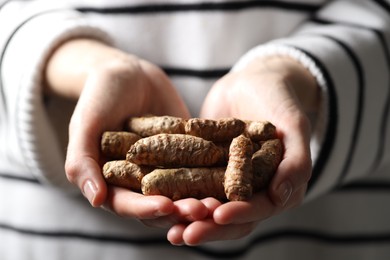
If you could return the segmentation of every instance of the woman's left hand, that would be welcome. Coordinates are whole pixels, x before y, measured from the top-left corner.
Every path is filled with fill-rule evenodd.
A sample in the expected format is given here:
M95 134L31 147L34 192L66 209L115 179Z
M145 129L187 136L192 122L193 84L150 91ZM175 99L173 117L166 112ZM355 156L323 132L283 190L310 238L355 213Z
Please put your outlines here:
M284 150L284 156L267 191L257 193L248 201L238 201L222 203L212 198L201 200L208 209L210 217L192 222L173 225L168 232L168 240L173 244L180 244L195 245L211 241L236 239L247 235L252 232L258 223L264 220L296 206L302 203L311 174L312 167L310 149L310 138L311 126L307 115L316 112L318 93L316 82L309 72L298 63L288 57L275 57L252 62L245 68L239 71L229 73L218 81L212 88L205 101L200 115L205 118L212 118L233 117L252 120L268 120L276 126L278 137L283 140Z

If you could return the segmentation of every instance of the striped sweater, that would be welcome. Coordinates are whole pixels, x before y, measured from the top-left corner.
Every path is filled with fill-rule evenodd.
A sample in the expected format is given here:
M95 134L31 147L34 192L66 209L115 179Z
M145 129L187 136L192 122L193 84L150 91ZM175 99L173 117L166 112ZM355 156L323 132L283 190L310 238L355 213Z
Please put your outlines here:
M390 120L390 0L258 0L190 0L100 0L59 1L37 0L33 1L0 1L0 255L0 259L155 259L162 256L183 259L386 259L390 256ZM239 240L216 242L196 247L178 247L170 245L166 239L166 231L146 227L136 220L123 219L100 209L94 209L66 179L63 167L69 118L75 105L71 102L55 98L45 99L42 94L42 72L49 55L60 43L73 37L92 37L144 58L162 67L172 80L194 116L198 115L203 99L215 81L231 70L238 70L252 59L263 55L286 54L299 61L313 74L322 90L321 112L312 137L313 173L305 201L302 206L264 221L248 236Z

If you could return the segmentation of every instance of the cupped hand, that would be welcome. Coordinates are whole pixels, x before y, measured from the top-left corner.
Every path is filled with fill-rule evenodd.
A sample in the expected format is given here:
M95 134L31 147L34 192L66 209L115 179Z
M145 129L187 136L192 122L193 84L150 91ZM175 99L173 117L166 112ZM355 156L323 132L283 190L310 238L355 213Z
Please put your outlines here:
M144 219L150 219L170 214L175 210L175 205L170 199L160 196L155 196L147 198L131 191L107 186L102 175L102 160L100 152L100 139L103 132L109 130L121 130L126 120L130 117L149 113L158 115L165 114L187 118L189 117L189 112L168 78L160 68L146 61L125 53L96 41L88 39L76 39L63 44L52 56L47 65L46 74L48 85L47 92L78 99L69 127L69 140L65 165L65 170L69 181L79 187L84 195L94 207L104 206L122 216Z
M256 60L240 71L231 72L222 78L213 86L204 103L201 113L202 117L211 118L234 117L251 120L268 120L276 126L278 136L283 140L284 148L284 156L267 191L254 194L251 200L235 202L219 203L209 198L207 206L212 218L195 221L187 225L183 224L174 225L168 232L168 240L173 244L182 244L195 245L210 241L236 239L247 235L252 232L259 222L300 204L303 200L311 173L310 137L311 127L307 114L315 114L318 95L316 81L300 64L286 57L275 57L262 60Z

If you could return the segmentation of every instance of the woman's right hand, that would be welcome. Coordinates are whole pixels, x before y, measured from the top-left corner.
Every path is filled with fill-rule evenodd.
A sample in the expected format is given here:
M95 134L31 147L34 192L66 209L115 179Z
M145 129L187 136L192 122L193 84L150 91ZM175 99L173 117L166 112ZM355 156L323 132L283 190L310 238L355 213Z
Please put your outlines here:
M158 217L175 214L174 219L181 219L180 215L187 213L177 209L174 202L164 196L154 196L146 197L140 194L123 189L107 187L101 171L103 161L99 152L100 139L103 132L109 130L121 130L124 123L130 116L142 115L148 113L159 115L166 114L185 118L189 117L188 109L163 71L155 65L91 39L75 39L61 45L50 58L46 68L47 93L53 93L61 96L78 99L69 127L69 140L66 157L65 170L69 181L77 186L94 207L104 206L120 216L137 218L143 220L158 219L154 222L149 222L150 225L159 226ZM192 200L187 206L189 212L198 212L190 208L192 204L196 208L202 205L200 201ZM206 209L200 208L199 212L205 212Z

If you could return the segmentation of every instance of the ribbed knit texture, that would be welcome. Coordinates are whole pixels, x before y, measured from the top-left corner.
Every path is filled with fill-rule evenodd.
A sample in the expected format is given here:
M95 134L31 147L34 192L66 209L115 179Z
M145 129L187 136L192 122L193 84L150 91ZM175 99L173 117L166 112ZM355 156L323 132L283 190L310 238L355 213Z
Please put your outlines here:
M188 1L180 0L158 1L153 0L53 1L13 1L0 10L0 88L0 259L155 259L163 257L175 259L359 259L387 259L390 254L390 207L385 206L390 202L390 130L389 119L390 97L390 4L385 0L247 1L232 0ZM55 47L70 37L93 37L148 60L162 67L168 74L194 116L198 115L204 98L214 82L231 70L242 69L250 60L262 55L284 54L290 56L303 64L316 78L322 94L320 115L315 126L312 141L313 172L305 202L301 206L260 223L252 233L243 239L212 243L198 247L174 247L166 241L166 230L145 227L137 220L123 219L101 209L94 209L66 179L63 167L65 151L58 138L66 134L67 129L58 127L57 122L69 120L65 113L54 120L52 110L56 104L57 112L66 106L51 99L47 103L42 94L42 74L47 57Z

